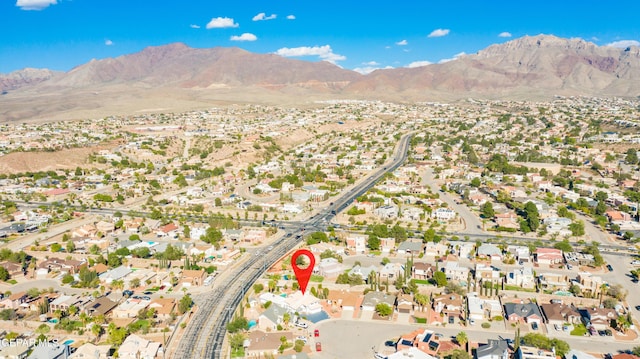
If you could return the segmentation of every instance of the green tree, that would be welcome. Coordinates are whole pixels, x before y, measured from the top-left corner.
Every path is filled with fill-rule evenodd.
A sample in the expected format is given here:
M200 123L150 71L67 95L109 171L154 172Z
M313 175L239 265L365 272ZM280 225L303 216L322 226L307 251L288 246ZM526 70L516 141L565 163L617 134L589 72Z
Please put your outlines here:
M379 250L381 242L377 235L370 234L368 238L367 244L370 250L375 251Z
M493 206L491 202L488 201L484 203L481 208L481 213L484 219L485 218L492 218L495 216L495 212L493 208Z
M638 152L637 150L633 148L629 148L626 152L625 161L626 162L631 165L638 164L639 161L638 156Z
M126 328L122 328L118 327L113 323L110 323L107 332L109 337L108 340L111 344L116 345L120 345L128 335L128 332Z
M573 250L573 248L571 244L568 240L564 239L563 241L555 243L554 246L555 249L558 249L563 251L564 252L572 252Z
M536 205L530 201L525 204L524 211L527 225L530 230L536 232L540 224L539 215Z
M468 338L466 332L462 331L458 333L455 338L457 343L462 347L464 348L468 342Z
M227 324L227 331L230 333L238 333L236 332L247 330L249 326L249 323L245 317L239 316L241 317L237 317L231 321Z
M243 345L244 341L246 338L244 334L240 333L235 333L230 336L229 337L229 344L231 347L232 353L236 353L242 349L243 349Z
M375 306L375 310L378 315L382 317L386 317L392 314L393 313L393 309L389 304L385 303L379 303Z
M569 226L569 230L571 231L572 235L577 237L585 235L585 231L584 222L580 220L572 222Z
M447 281L445 273L440 271L436 271L433 276L433 279L438 287L442 287L446 286L448 281Z
M178 313L183 314L190 310L193 304L193 301L189 294L185 294L180 300L178 304Z
M10 279L10 274L6 268L2 267L0 267L0 280L2 281L6 281Z
M547 350L555 349L557 355L563 357L569 352L570 348L568 344L564 341L557 339L551 339L542 334L538 333L530 333L521 338L524 345L531 346Z

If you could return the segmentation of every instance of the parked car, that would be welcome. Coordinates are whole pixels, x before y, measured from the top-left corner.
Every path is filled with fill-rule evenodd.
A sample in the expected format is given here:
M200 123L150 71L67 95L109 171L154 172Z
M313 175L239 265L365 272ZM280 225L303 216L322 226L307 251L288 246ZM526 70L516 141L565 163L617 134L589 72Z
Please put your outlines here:
M608 263L606 267L610 272L613 271L613 267L609 264Z
M531 326L533 330L538 330L538 326L537 322L532 322Z
M304 322L298 321L297 321L293 324L296 326L302 328L308 328L308 324Z
M315 329L314 332L314 337L319 337L320 333L318 329Z
M317 352L321 352L322 351L322 347L320 342L316 342L316 350Z

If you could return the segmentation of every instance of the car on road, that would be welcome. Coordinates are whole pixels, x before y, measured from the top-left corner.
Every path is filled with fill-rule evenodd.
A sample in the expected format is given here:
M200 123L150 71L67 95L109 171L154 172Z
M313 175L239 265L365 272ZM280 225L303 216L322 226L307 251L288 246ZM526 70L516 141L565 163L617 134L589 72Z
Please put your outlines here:
M155 294L151 291L144 291L143 294L148 295L150 295Z
M297 321L293 324L296 326L302 328L308 328L308 324L304 322L298 321Z
M322 346L320 342L316 342L315 348L316 346L316 352L321 352L322 350Z
M611 272L613 271L613 267L609 264L607 264L606 268Z
M319 337L320 335L320 333L318 329L315 329L314 332L314 337Z
M640 305L636 305L638 306L635 306L635 309L639 311L640 311Z

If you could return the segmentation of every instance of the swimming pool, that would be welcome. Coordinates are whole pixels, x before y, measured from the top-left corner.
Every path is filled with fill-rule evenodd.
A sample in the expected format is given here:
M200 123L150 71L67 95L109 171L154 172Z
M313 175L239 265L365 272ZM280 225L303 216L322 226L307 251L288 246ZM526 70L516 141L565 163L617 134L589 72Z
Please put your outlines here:
M302 316L307 318L306 319L314 323L316 323L323 320L329 319L329 315L324 311L320 311L312 314L304 315Z
M72 344L73 342L74 344L74 340L73 339L69 339L65 341L64 340L63 345L67 345L68 346Z

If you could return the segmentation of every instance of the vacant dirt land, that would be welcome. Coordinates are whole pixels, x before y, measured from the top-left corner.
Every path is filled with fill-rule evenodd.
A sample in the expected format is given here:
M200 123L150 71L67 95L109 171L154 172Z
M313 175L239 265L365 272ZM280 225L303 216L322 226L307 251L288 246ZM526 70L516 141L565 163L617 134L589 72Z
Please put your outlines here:
M19 173L55 170L74 169L79 166L81 167L87 164L87 160L90 154L105 149L112 148L112 146L104 145L104 146L81 148L66 149L54 152L16 152L0 157L0 173L11 174ZM92 164L92 167L97 167L99 164Z

